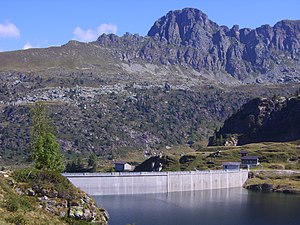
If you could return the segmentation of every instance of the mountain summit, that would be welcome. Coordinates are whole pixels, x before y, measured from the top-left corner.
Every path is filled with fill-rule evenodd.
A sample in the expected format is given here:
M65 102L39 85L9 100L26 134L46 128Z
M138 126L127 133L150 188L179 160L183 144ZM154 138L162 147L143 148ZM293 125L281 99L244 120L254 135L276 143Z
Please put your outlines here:
M208 18L207 15L199 10L191 8L186 8L182 10L171 11L156 21L149 31L147 36L143 37L127 34L122 37L102 35L98 38L98 43L107 47L112 46L116 47L116 51L122 55L124 60L133 60L137 58L141 58L150 63L159 63L165 65L177 65L189 67L203 74L208 74L207 78L227 83L231 82L231 78L243 83L279 83L300 82L298 75L300 68L299 64L300 54L300 21L285 20L277 23L272 27L269 25L264 25L258 28L254 29L245 28L241 29L236 25L231 28L224 26L220 26Z
M219 30L219 26L215 23L208 19L207 15L197 9L187 8L181 10L171 11L165 16L156 21L149 31L147 36L153 37L158 36L161 41L167 40L169 44L182 45L191 45L198 46L199 44L203 44L204 40L212 37L212 34Z

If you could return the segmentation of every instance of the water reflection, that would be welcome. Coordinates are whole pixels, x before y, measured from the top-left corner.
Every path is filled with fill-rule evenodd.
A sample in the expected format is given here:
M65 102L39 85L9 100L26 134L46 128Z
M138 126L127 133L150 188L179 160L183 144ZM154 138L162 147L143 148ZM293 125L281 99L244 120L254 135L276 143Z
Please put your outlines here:
M241 188L234 188L230 189L224 189L205 191L183 192L165 194L122 195L124 196L95 196L95 200L109 211L111 218L109 222L110 225L125 225L129 223L139 225L195 225L199 224L210 225L264 225L268 224L277 225L294 225L299 224L300 216L300 197L280 194L266 194L251 192Z
M242 204L242 202L248 200L244 198L247 197L248 192L243 189L239 188L234 188L230 189L224 189L214 190L202 191L186 192L182 192L170 193L164 196L155 196L159 199L161 198L170 203L186 208L206 208L210 205L223 204Z

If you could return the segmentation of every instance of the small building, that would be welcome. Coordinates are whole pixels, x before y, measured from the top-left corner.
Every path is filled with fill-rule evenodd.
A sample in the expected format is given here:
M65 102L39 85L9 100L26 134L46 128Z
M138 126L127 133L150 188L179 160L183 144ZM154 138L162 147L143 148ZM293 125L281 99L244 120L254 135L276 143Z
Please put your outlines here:
M240 151L241 157L247 156L247 155L249 152L245 150L242 150Z
M247 168L254 167L259 165L259 156L243 156L245 157L241 157L241 165L243 168Z
M241 163L239 162L224 162L222 163L223 167L223 170L239 170L240 168Z
M127 163L122 161L117 161L119 162L115 162L115 170L116 172L131 171L133 170L133 166L131 166L131 165Z

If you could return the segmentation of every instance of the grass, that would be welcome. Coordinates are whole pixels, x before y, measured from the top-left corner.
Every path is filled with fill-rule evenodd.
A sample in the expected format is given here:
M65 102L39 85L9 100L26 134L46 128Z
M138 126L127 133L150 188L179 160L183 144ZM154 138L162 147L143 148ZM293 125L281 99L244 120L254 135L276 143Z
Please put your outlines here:
M258 185L267 184L272 185L275 191L279 191L281 192L285 190L287 190L291 192L292 193L300 193L300 172L295 172L291 173L280 171L264 171L260 172L254 172L254 178L250 179L248 179L244 185L247 189L248 188L252 185Z
M158 152L162 151L166 156L170 157L172 163L167 166L166 170L199 170L222 169L222 162L240 162L241 157L240 152L242 150L247 150L249 155L260 156L260 165L253 170L262 169L281 169L300 170L300 165L299 161L300 157L300 142L295 141L293 142L287 142L281 143L269 142L249 144L241 146L216 146L202 147L197 151L193 150L193 146L185 145L175 145L168 149L164 148L157 151ZM120 154L113 160L108 160L104 157L98 158L98 170L103 172L112 170L114 166L114 161L125 161L137 166L148 158L144 156L144 152L138 151L130 151L126 154ZM213 154L218 152L220 153L216 156Z
M29 225L37 224L41 225L46 224L50 225L55 224L70 224L77 225L92 224L87 222L77 220L73 218L60 218L59 216L61 212L65 213L67 209L64 207L59 207L65 205L67 201L72 202L75 204L85 198L83 192L76 188L64 177L58 173L49 171L43 171L32 169L23 169L21 170L17 170L8 174L8 177L4 176L0 172L0 224L12 224ZM92 198L90 204L82 203L86 209L93 209L93 212L100 212L93 203ZM41 196L48 196L51 200L49 204L41 201ZM34 190L36 196L28 196L26 195L28 189ZM52 203L55 204L53 208L49 207ZM58 193L54 197L54 193ZM101 215L97 215L98 218Z
M268 142L261 143L257 143L240 146L216 146L203 148L199 151L197 156L195 160L194 164L198 165L205 162L210 161L215 165L214 168L220 168L222 162L240 162L240 151L245 150L249 152L248 155L260 156L261 165L255 169L291 169L298 170L300 169L300 165L299 161L300 157L300 147L298 142L286 142L282 143ZM208 157L207 155L215 152L220 152L218 157Z
M24 186L31 187L34 185L36 185L43 189L50 190L56 190L58 193L58 195L64 198L71 199L76 198L79 194L77 189L64 177L59 174L60 173L49 171L41 171L33 169L27 169L23 170L18 170L14 171L13 176L13 177L17 182L22 183L23 183Z
M66 224L65 222L56 217L51 214L46 213L44 210L40 209L35 201L26 196L21 196L16 193L15 192L12 185L10 183L9 179L4 178L0 176L0 224L9 224L30 225L36 224L47 225Z

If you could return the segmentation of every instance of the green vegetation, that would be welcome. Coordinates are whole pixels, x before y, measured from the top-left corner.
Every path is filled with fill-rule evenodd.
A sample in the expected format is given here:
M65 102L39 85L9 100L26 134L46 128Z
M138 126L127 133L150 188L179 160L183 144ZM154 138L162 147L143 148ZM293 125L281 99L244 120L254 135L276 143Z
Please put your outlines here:
M91 154L88 159L88 166L91 167L91 172L95 172L97 167L97 156L95 154Z
M247 181L244 185L245 188L253 190L262 191L268 191L279 192L297 194L295 193L300 194L300 172L280 171L282 170L278 171L254 171L252 174L253 178L247 180Z
M275 94L272 98L256 98L243 105L238 112L226 119L223 125L218 132L216 130L213 137L210 138L209 145L224 145L225 143L242 145L250 143L257 143L267 141L279 142L300 139L300 129L296 124L300 124L300 118L299 114L300 106L300 101L298 97L292 97L288 98L280 97Z
M17 194L13 187L17 184L9 178L3 178L0 173L0 223L1 224L10 224L31 225L38 224L45 225L68 224L64 222L64 221L53 215L48 213L43 209L39 208L39 206L36 199L28 196L22 195Z
M64 167L63 162L63 157L59 149L59 145L56 140L56 136L54 134L54 129L46 112L46 108L44 102L37 102L32 110L32 118L31 135L31 139L32 155L35 162L35 167L38 169L43 169L57 171L63 171Z
M225 119L251 98L255 96L271 96L275 93L286 95L290 93L282 93L282 87L271 86L263 90L256 87L247 87L243 88L237 87L233 90L225 88L206 86L199 88L178 89L171 85L171 90L167 92L162 87L145 84L139 86L131 82L122 82L121 89L117 87L112 91L110 86L106 86L108 81L102 82L99 77L93 74L92 78L87 74L74 74L85 80L84 84L77 87L71 85L73 77L67 76L61 77L61 88L56 87L60 84L59 80L50 80L44 76L39 78L41 85L33 94L26 89L22 90L26 96L39 95L35 92L50 93L47 103L47 112L52 119L57 131L55 134L59 141L62 151L69 162L77 156L87 157L92 153L96 154L97 158L110 155L116 158L121 154L126 154L130 151L142 151L146 149L155 149L207 140L214 130L219 127ZM27 160L29 153L29 129L30 125L29 108L33 105L25 103L17 106L7 105L2 108L3 112L0 116L0 131L2 135L0 139L0 149L1 163L12 164ZM37 74L28 75L24 78L29 87L36 84ZM63 97L63 102L59 99L51 100L52 93ZM92 86L92 82L86 81L93 78L96 89ZM295 89L283 89L292 93ZM112 86L116 81L110 81ZM53 89L48 87L54 85ZM19 91L14 88L14 92ZM107 94L103 93L107 89Z
M21 209L24 211L32 211L34 207L30 204L32 204L32 200L29 197L25 196L20 196L12 193L8 193L5 197L5 206L7 210L11 212L15 212Z
M71 160L67 163L65 171L68 172L96 172L97 168L97 161L98 161L97 157L93 152L92 155L91 153L85 163L83 157L77 156L75 159Z
M184 155L180 157L180 153L173 154L171 149L163 158L162 163L164 164L163 169L164 171L183 170L207 170L222 169L222 162L240 162L241 158L240 151L244 150L248 151L248 155L256 156L260 156L260 165L254 168L254 170L269 169L285 169L300 170L300 147L299 142L292 142L280 143L267 142L263 143L258 143L241 146L217 146L203 147L197 151L185 151Z
M56 190L60 196L70 200L77 197L79 192L78 191L68 180L59 173L55 171L42 171L34 169L21 169L23 170L18 170L14 171L12 175L15 181L16 181L25 185L23 186L27 188L34 186L35 185L39 186L40 189L42 189L50 191Z
M99 224L106 224L107 217L103 209L100 210L96 205L92 198L91 198L71 184L68 179L64 177L59 173L55 171L31 169L15 170L13 173L9 172L0 173L0 211L1 215L0 220L0 224L25 224L27 225L42 224L54 225L59 224L69 224L80 225L91 224L92 219ZM83 212L87 212L94 217L91 218L83 216ZM78 212L81 217L76 217L74 212ZM81 208L81 211L76 211Z

